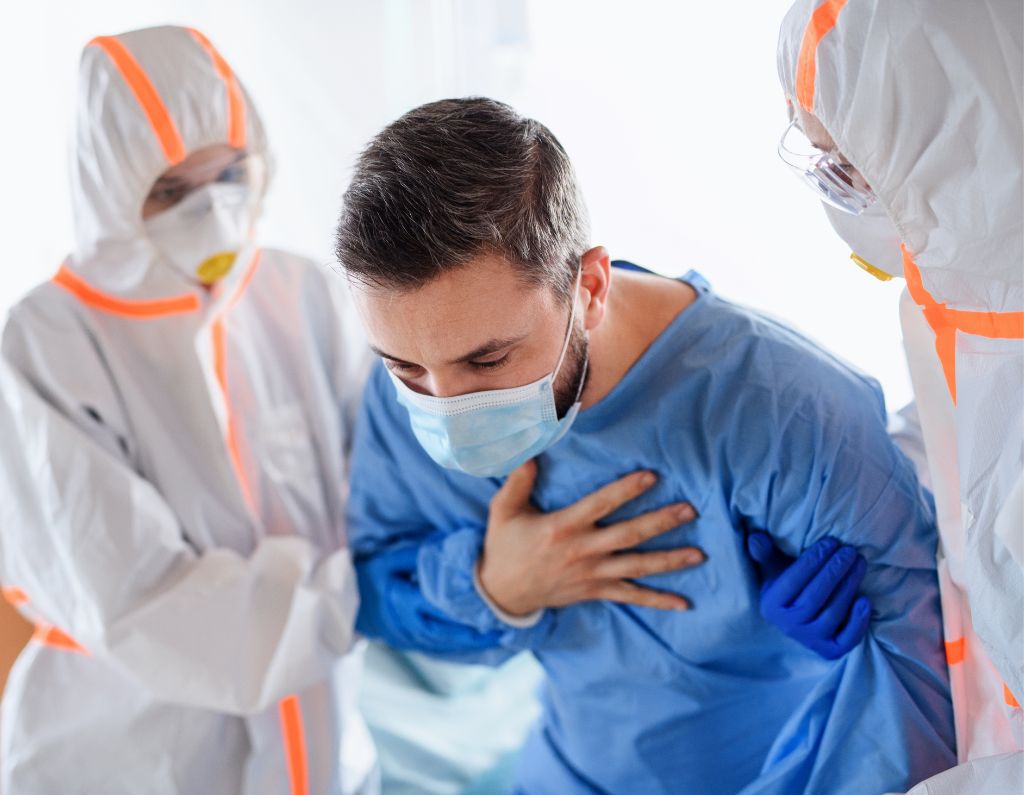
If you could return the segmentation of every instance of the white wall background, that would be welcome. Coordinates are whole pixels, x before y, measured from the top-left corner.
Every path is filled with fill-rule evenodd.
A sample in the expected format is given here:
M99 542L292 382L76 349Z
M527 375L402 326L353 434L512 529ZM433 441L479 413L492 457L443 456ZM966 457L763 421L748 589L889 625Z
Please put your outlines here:
M661 0L293 0L36 0L0 10L6 37L0 52L0 242L0 313L34 284L50 276L71 245L71 217L67 191L67 153L79 51L92 36L169 22L202 28L245 81L264 117L278 166L262 229L263 242L292 248L328 263L338 203L356 152L380 127L410 107L443 96L486 94L509 102L552 128L573 157L587 193L596 241L608 245L613 254L675 276L696 267L727 297L774 312L882 381L891 409L910 398L897 321L898 283L880 284L854 266L811 193L787 173L774 151L786 119L775 67L776 34L789 0L742 3L742 19L731 3L672 3Z

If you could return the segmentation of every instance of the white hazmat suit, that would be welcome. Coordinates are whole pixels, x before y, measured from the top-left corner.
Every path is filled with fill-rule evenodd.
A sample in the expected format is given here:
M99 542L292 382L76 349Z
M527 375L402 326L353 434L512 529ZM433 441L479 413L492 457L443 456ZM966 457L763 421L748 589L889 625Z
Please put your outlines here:
M827 207L835 228L860 255L908 281L901 308L905 345L928 464L921 477L935 491L940 531L940 580L960 761L976 760L921 786L921 792L1016 792L1024 780L1023 717L1018 701L1024 692L1024 244L1024 205L1022 201L1022 5L1019 0L984 0L968 3L951 0L797 0L781 27L778 70L788 99L815 115L879 198L864 218L843 218ZM875 254L885 239L879 220L891 230L891 250Z
M146 234L140 208L158 176L196 150L223 143L266 161L265 134L254 107L231 70L201 33L168 26L95 39L82 54L72 186L76 247L55 276L14 306L4 333L0 374L0 555L5 592L40 628L12 671L3 705L0 788L9 793L355 793L374 788L376 765L372 742L355 708L359 659L350 653L358 597L343 525L348 430L367 360L336 280L300 257L245 243L229 273L207 290L164 257ZM254 185L254 215L263 191Z

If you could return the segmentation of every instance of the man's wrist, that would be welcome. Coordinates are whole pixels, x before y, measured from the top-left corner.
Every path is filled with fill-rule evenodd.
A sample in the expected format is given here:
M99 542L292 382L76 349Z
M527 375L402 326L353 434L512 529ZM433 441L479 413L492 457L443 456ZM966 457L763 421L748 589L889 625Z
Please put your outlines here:
M516 629L526 629L534 626L543 618L544 609L540 608L524 615L514 615L508 612L498 605L485 589L480 576L481 562L479 559L474 567L473 576L474 585L481 599L500 621Z

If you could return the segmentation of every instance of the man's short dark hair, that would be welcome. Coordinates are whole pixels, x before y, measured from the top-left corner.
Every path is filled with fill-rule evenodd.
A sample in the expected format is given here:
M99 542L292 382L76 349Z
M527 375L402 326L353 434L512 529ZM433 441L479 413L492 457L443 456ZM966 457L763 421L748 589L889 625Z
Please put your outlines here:
M438 100L408 112L377 135L358 158L353 178L346 192L336 238L336 255L351 280L383 289L414 290L481 255L497 255L516 267L530 284L547 284L565 296L572 290L581 255L589 248L589 220L569 157L548 127L520 115L506 104L484 98Z

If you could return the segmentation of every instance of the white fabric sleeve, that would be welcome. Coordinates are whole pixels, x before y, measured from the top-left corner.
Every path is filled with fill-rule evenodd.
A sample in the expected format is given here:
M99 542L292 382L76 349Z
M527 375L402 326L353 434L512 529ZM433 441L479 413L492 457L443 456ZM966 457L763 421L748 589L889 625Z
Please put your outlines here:
M927 489L932 490L932 479L926 454L923 435L916 402L910 402L897 412L888 414L888 434L897 447L913 464L919 480Z

